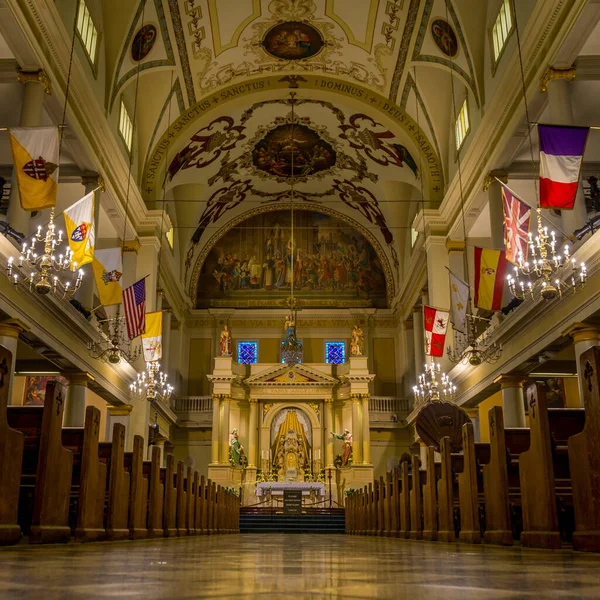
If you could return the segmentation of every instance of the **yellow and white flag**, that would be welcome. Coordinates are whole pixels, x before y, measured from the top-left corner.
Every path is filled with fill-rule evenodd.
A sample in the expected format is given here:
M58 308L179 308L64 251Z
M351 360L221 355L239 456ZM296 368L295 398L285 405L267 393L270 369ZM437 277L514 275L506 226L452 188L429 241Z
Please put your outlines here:
M9 128L9 134L22 209L29 211L35 211L55 206L58 186L59 158L59 131L57 127L23 127L23 128Z
M122 262L121 247L105 249L96 250L93 257L92 267L99 298L102 305L107 306L113 305L121 303L123 294L121 278L123 273Z
M71 268L80 267L92 261L94 254L95 235L94 216L94 192L91 192L64 211L65 224L69 246L72 252L71 261Z
M145 317L146 321L146 326L145 333L141 334L144 353L144 358L146 362L152 362L160 360L162 357L162 311L158 311L156 312L146 313Z

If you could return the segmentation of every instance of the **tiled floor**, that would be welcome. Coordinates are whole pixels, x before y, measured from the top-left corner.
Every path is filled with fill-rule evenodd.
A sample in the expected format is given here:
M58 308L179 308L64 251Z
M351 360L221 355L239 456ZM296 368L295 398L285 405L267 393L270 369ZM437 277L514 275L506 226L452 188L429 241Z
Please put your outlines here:
M361 598L491 600L495 599L530 598L549 600L555 598L600 598L600 555L586 555L567 551L555 552L408 541L335 535L265 535L198 537L171 540L43 547L19 546L0 550L0 599L77 600L113 598L154 599L232 598L236 600L270 598L294 599L313 598Z

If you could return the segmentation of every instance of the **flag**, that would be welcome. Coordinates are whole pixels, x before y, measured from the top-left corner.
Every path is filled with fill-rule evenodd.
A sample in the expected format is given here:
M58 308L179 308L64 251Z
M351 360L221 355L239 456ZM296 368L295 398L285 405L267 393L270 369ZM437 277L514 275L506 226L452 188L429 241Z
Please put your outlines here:
M129 339L133 339L145 332L145 306L146 302L145 285L145 278L138 281L123 291L123 302L128 334Z
M450 271L449 273L450 279L451 309L451 321L455 330L466 334L466 319L469 297L469 285Z
M162 311L146 313L145 320L145 333L142 334L142 342L144 353L145 362L153 362L162 359Z
M527 262L528 250L528 237L530 225L531 213L531 207L518 198L506 185L501 184L501 190L503 202L504 224L504 240L506 259L516 265L521 254L523 262Z
M92 262L94 253L95 234L94 217L94 192L91 192L64 211L65 224L69 246L72 252L71 263L73 270L75 266L80 267L85 264Z
M475 306L480 309L495 311L501 309L504 284L507 263L504 250L498 250L475 247Z
M424 305L423 310L425 337L425 355L430 356L439 357L443 356L444 352L445 339L449 316L449 312Z
M93 257L92 268L100 302L103 306L108 306L122 303L123 294L121 278L123 273L121 248L115 248L96 250Z
M540 146L540 206L544 208L573 209L580 175L582 160L590 128L564 126L538 125L538 130Z
M34 211L55 206L58 186L59 140L59 132L57 127L25 127L8 129L20 198L21 207L27 211Z

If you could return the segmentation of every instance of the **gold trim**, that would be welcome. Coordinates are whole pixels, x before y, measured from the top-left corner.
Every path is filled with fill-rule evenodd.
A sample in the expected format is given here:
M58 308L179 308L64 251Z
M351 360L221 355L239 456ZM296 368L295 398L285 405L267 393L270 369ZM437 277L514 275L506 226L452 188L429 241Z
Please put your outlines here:
M94 381L95 379L90 373L84 372L74 372L65 371L60 374L68 381L68 385L78 385L82 386L87 387L90 381Z
M122 416L129 416L133 409L133 405L125 404L127 405L121 405L117 406L109 405L106 407L108 412L111 417Z
M51 95L52 89L51 82L45 71L41 69L37 71L26 71L20 70L18 71L17 80L21 83L35 82L39 83L44 86L45 92L47 95Z
M563 79L569 81L573 81L576 77L576 67L553 67L549 66L543 75L540 82L540 92L544 93L548 91L548 85L551 81Z
M452 240L448 239L446 242L446 248L449 254L453 252L464 252L466 248L466 242L459 240Z
M488 191L490 186L498 180L505 184L509 183L508 182L508 177L506 173L497 171L491 171L485 178L483 184L483 191L486 192Z
M527 381L527 377L517 374L502 374L494 379L493 382L501 385L501 389L512 388L523 388L524 383Z
M572 338L574 344L586 341L596 341L600 340L600 329L595 325L579 322L572 325L561 334L564 336L568 336Z
M0 322L0 336L4 336L12 338L18 339L20 334L24 332L29 331L29 329L24 323L17 319L8 319L5 321Z
M122 251L125 253L137 253L139 250L141 245L140 244L139 240L135 239L137 240L133 240L125 241L122 245Z

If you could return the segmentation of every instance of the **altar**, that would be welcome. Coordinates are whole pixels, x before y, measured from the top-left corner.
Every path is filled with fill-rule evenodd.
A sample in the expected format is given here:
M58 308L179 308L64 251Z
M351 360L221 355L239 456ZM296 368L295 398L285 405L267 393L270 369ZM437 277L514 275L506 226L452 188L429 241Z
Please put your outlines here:
M301 490L303 496L308 496L314 493L319 499L323 499L325 496L325 486L323 483L315 482L260 482L256 484L256 496L259 497L267 496L269 493L273 496L283 496L285 490Z

